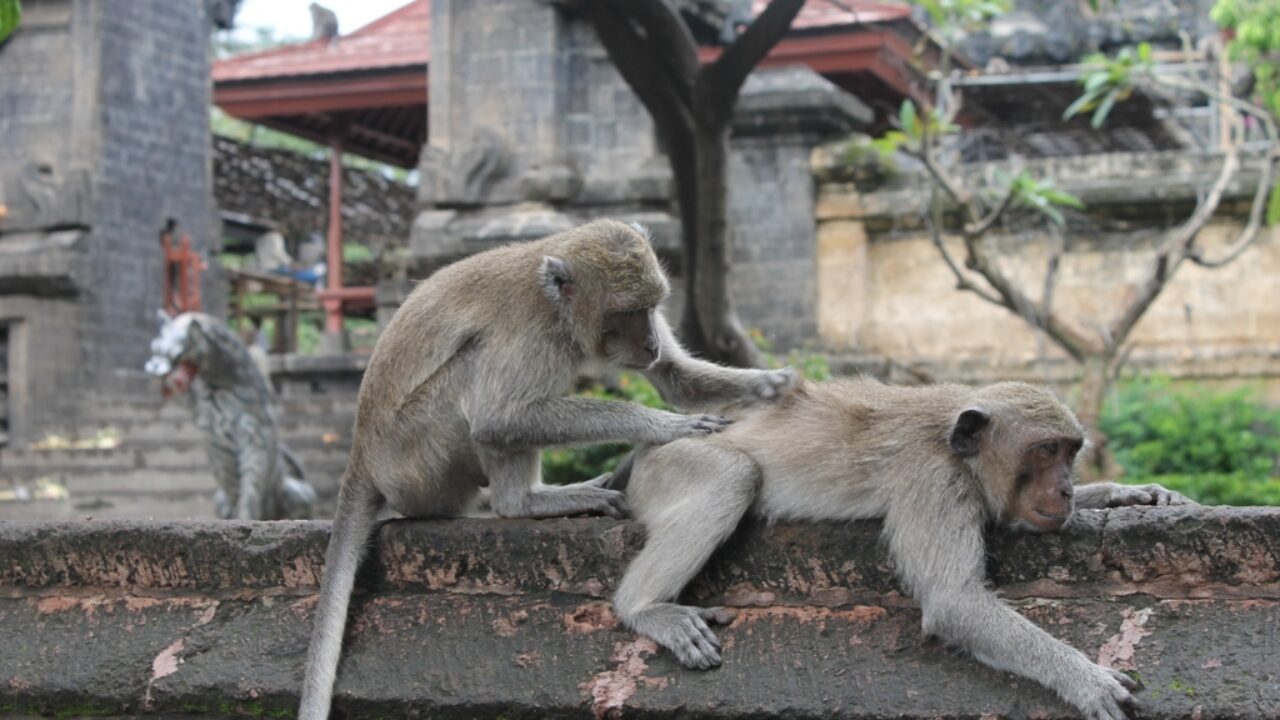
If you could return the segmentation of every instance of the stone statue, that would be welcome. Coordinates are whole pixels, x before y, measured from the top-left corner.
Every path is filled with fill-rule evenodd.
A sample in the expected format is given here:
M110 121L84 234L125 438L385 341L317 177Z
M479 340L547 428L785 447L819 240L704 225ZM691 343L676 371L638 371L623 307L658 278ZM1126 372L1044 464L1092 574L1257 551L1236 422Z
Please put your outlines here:
M205 434L208 453L219 488L214 498L218 517L261 520L311 518L317 499L315 490L304 479L300 464L280 441L268 383L237 336L222 321L202 313L190 312L171 317L161 312L162 328L151 344L152 356L145 366L149 374L162 378L164 397L184 397L193 409L196 425Z

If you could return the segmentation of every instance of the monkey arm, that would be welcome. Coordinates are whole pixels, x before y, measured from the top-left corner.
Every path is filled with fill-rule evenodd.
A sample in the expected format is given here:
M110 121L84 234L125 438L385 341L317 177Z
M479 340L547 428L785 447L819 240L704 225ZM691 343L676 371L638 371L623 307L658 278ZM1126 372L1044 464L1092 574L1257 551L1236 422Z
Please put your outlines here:
M719 417L703 415L683 415L645 407L634 403L579 397L566 397L539 400L513 408L494 411L472 421L471 436L475 442L495 449L508 450L532 449L555 445L585 444L614 441L660 444L685 436L708 434L727 427L728 421Z
M795 382L795 373L792 369L769 370L730 368L692 357L679 343L666 320L659 313L655 319L655 330L660 342L660 359L643 373L655 387L666 401L685 409L706 409L720 407L739 401L775 398Z
M923 630L963 649L988 666L1036 680L1085 713L1086 718L1114 720L1125 717L1121 705L1132 700L1127 688L1137 687L1127 676L1092 663L1085 655L1043 631L999 599L984 586L984 524L975 503L964 498L948 498L948 492L935 486L932 494L920 493L889 509L885 530L899 575L921 605Z

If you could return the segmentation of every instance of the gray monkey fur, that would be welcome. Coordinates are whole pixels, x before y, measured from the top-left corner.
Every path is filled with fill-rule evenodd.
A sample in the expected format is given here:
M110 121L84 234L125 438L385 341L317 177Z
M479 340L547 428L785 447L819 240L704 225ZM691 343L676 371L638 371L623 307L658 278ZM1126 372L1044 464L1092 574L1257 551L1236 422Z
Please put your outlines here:
M299 718L317 720L328 716L353 580L377 514L384 506L415 519L457 516L487 486L493 511L505 517L547 517L589 513L623 515L623 494L603 487L606 478L558 488L541 484L539 447L621 440L654 445L722 430L728 422L719 416L676 414L628 403L569 396L580 366L594 359L642 371L672 405L694 408L776 398L794 382L793 372L727 368L693 359L680 347L657 308L670 290L646 236L636 228L614 221L598 221L540 240L490 250L445 267L418 285L393 317L375 347L360 387L350 460L342 481L308 655Z
M1082 653L1048 635L1005 604L984 585L984 529L992 524L1023 525L1006 512L1019 498L1020 452L1045 438L1062 438L1080 447L1085 433L1073 414L1047 391L1018 383L1003 383L979 389L947 384L915 388L890 387L868 379L844 379L822 384L802 383L772 405L723 410L736 422L720 434L636 450L605 485L627 488L629 506L648 531L646 545L629 566L613 599L622 624L668 648L687 667L703 669L721 664L720 644L707 622L724 622L731 616L723 609L675 605L681 591L749 511L765 518L814 521L884 518L883 536L901 582L923 608L923 630L965 650L985 664L1039 681L1092 719L1120 720L1137 684L1121 673L1095 664ZM1141 504L1185 504L1191 501L1162 487L1100 483L1074 487L1074 506L1094 508ZM961 457L948 442L965 409L978 408L992 420L974 436L978 445L972 457ZM1066 513L1070 513L1072 469L1064 467Z

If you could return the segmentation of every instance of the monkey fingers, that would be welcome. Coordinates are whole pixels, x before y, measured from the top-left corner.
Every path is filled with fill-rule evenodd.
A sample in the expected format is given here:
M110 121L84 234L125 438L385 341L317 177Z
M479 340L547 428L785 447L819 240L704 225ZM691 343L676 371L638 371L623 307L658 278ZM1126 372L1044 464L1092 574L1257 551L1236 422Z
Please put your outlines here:
M722 416L714 415L683 415L673 414L674 418L670 432L666 437L660 439L656 444L664 444L685 437L708 435L722 430L732 424L732 420Z
M787 367L780 370L761 372L760 383L756 389L756 395L761 399L767 400L775 398L787 389L795 384L798 376L793 368Z
M710 609L698 608L665 603L660 603L637 613L631 624L637 632L647 636L673 653L681 664L691 669L706 670L721 665L721 644L704 619Z

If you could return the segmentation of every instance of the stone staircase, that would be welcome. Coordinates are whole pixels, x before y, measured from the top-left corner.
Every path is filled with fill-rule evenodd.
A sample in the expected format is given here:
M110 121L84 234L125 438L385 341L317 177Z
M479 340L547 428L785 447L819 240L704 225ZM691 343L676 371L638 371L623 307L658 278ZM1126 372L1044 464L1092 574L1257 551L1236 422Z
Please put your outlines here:
M31 519L91 516L101 517L208 518L213 517L212 497L215 487L200 432L195 426L190 412L181 405L164 403L159 397L131 396L92 401L79 426L81 438L99 435L115 439L114 447L77 449L0 448L0 519ZM348 454L355 403L355 394L335 393L278 399L277 408L283 438L303 464L307 477L321 495L321 513L328 516Z

